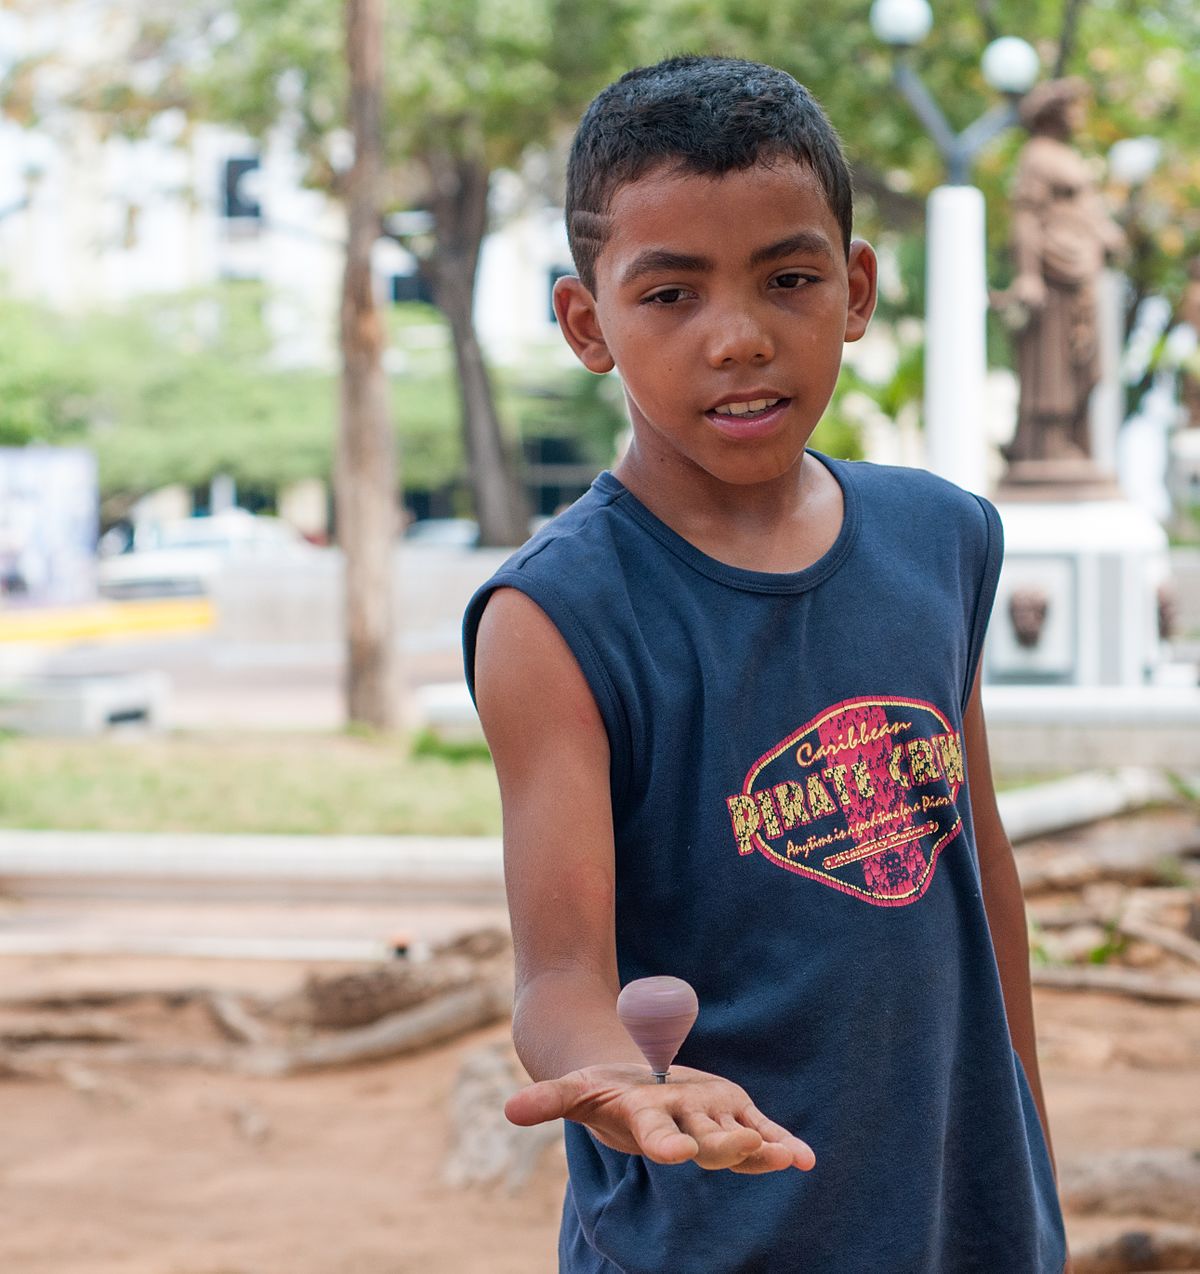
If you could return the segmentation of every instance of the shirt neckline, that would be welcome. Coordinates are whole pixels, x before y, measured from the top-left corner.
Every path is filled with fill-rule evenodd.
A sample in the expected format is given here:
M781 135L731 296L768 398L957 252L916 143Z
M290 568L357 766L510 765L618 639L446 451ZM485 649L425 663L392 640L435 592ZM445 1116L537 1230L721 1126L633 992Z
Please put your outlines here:
M834 542L821 557L804 569L793 572L764 572L729 565L704 553L651 512L611 471L605 470L596 479L594 485L611 496L613 505L623 510L674 555L701 574L726 586L757 593L793 594L806 591L821 583L836 571L848 555L858 531L860 519L859 497L848 462L832 459L822 453L810 449L805 453L825 466L839 484L843 498L843 519Z

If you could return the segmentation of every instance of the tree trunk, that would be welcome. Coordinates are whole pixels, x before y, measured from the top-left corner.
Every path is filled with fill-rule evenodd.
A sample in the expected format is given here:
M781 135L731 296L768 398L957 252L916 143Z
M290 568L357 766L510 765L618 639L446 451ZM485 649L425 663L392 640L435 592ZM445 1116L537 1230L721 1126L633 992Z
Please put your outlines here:
M395 442L390 420L388 387L382 365L384 331L372 291L371 251L381 226L383 0L345 0L345 36L350 85L349 116L355 143L355 161L345 183L348 235L340 319L340 334L343 365L335 491L338 537L345 563L346 668L345 681L348 720L384 729L395 726L398 714L392 559L397 530Z
M481 162L434 151L425 156L430 175L435 244L432 259L426 264L433 282L435 300L450 324L453 339L469 475L483 545L504 546L521 544L528 536L528 510L512 458L501 431L492 386L474 327L473 300L480 249L487 224L488 169Z

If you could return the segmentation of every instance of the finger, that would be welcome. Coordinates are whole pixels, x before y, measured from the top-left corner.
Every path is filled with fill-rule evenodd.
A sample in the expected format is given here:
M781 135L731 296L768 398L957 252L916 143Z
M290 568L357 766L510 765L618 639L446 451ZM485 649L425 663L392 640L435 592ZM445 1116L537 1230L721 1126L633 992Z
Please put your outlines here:
M777 1143L763 1141L760 1150L748 1156L739 1163L731 1166L730 1171L746 1174L762 1174L785 1170L794 1166L792 1153L787 1147Z
M765 1143L782 1146L787 1149L791 1157L791 1165L803 1171L809 1171L815 1166L816 1158L812 1148L805 1142L791 1133L785 1128L769 1119L753 1106L749 1106L739 1114L741 1122L759 1132Z
M719 1123L703 1111L680 1112L677 1118L680 1128L696 1140L698 1147L696 1161L701 1167L714 1170L728 1168L742 1161L762 1148L763 1140L760 1134L734 1120L728 1124L724 1119Z
M535 1083L519 1091L508 1099L503 1109L508 1121L519 1126L529 1126L565 1117L583 1095L584 1081L579 1072L572 1072L560 1078Z
M629 1121L629 1127L643 1154L654 1161L665 1164L681 1163L694 1158L699 1148L695 1139L680 1130L673 1118L661 1108L646 1106L633 1111Z
M731 1168L732 1171L748 1174L758 1174L783 1170L792 1166L792 1152L788 1147L775 1141L768 1140L764 1137L759 1149ZM722 1126L729 1128L741 1127L737 1117L730 1113L721 1116Z

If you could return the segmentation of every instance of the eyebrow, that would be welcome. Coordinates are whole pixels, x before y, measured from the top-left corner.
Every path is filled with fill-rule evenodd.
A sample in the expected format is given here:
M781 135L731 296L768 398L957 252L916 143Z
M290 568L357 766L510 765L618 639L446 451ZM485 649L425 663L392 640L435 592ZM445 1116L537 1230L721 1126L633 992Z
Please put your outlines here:
M621 286L628 286L645 275L658 272L699 273L710 271L714 263L706 257L678 253L665 249L646 249L637 255L624 272L621 278Z
M653 248L644 251L634 258L621 277L621 286L629 286L645 275L658 272L699 273L711 272L713 261L706 257L675 252L667 249ZM829 240L823 234L813 231L802 231L776 242L756 249L750 254L749 265L756 266L797 253L812 253L832 261L834 256Z
M759 265L776 259L794 254L812 254L822 256L832 261L834 257L832 246L826 236L818 231L802 231L752 252L749 259L750 265Z

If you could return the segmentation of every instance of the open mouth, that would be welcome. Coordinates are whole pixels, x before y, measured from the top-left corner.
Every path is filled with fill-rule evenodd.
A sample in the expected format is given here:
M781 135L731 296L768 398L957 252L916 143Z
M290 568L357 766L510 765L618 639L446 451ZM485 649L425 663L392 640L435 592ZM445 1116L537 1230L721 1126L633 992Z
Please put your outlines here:
M738 442L759 439L772 435L779 426L792 402L792 398L771 396L725 403L704 413L708 421L725 437Z
M742 402L737 402L724 404L711 410L711 414L721 416L734 417L740 419L753 419L761 417L786 400L782 398L765 398Z

